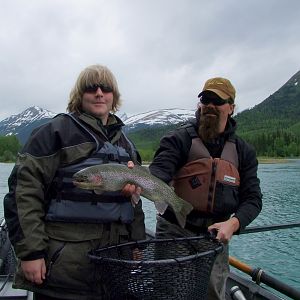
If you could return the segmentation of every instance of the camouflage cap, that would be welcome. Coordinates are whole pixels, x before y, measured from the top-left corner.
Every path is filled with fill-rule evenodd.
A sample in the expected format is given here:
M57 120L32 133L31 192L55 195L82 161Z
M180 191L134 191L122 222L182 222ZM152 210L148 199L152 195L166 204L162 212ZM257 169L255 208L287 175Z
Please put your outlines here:
M205 83L201 93L197 96L199 97L206 91L211 91L218 95L221 99L227 100L230 98L234 102L236 92L235 89L229 80L224 78L218 77L214 78L212 78L207 80Z

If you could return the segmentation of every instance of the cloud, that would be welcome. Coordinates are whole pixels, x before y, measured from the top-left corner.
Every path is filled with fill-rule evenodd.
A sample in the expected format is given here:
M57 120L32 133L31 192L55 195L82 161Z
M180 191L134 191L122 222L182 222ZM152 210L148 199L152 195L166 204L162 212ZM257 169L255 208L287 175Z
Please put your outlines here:
M98 63L106 65L112 70L118 81L123 101L122 111L132 114L160 108L180 108L195 109L197 101L197 96L206 79L215 76L223 76L229 78L237 89L238 112L259 103L279 88L293 75L299 70L300 43L298 37L300 29L298 18L300 2L296 0L287 2L270 0L260 1L256 0L196 1L165 0L161 1L131 0L126 1L116 0L105 1L37 0L13 0L0 2L0 93L1 105L0 120L13 114L18 113L30 106L37 105L55 112L65 111L70 91L80 71L88 65Z

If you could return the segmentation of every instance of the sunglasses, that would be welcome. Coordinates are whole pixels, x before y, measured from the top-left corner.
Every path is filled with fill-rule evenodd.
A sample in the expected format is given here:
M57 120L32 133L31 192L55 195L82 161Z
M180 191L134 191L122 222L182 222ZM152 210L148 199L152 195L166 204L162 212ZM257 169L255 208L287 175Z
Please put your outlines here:
M231 99L225 100L218 97L211 98L209 97L201 96L200 99L201 104L205 105L209 105L207 104L211 103L216 106L221 106L228 103L230 104L232 103Z
M102 92L106 93L113 92L113 90L110 86L106 86L106 85L99 83L101 84L96 84L89 86L88 86L84 89L84 93L96 93L98 89L99 88L100 88Z

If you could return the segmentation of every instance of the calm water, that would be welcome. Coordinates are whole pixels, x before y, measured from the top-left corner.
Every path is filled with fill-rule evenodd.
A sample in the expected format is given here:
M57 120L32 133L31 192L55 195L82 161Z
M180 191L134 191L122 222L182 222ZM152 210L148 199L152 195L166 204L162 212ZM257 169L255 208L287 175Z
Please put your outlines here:
M239 236L234 236L231 242L231 247L230 254L246 263L252 267L261 267L271 275L293 286L300 290L300 226L298 228L247 234ZM277 224L293 222L300 222L300 160L295 160L282 164L260 164L258 173L264 197L263 200L263 209L261 213L251 225L262 225ZM14 164L6 164L0 163L0 198L3 199L3 197L8 190L7 185L7 179ZM152 203L144 198L143 205L146 217L146 225L150 230L155 230L155 209ZM3 215L2 202L0 208L0 215Z

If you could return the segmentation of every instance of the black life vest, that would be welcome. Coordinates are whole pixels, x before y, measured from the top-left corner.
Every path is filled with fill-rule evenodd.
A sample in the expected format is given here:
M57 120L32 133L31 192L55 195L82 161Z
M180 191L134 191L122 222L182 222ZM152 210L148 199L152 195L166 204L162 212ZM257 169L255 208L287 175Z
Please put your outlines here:
M75 117L71 114L68 114L71 118L92 136L96 144L96 150L89 156L73 164L59 168L57 171L51 187L50 196L50 202L46 217L46 221L72 222L95 223L107 223L117 221L124 223L130 223L133 221L134 213L130 198L122 196L120 192L106 192L101 195L95 194L94 191L81 189L74 186L72 177L77 171L90 166L106 163L116 163L127 164L128 161L134 159L135 152L132 143L124 136L127 141L130 154L126 151L124 147L119 146L118 143L113 144L108 141L104 142L97 138L95 134L85 126Z
M238 205L238 188L240 184L240 178L238 170L238 156L234 139L226 141L220 158L212 158L202 141L197 134L193 126L187 124L186 129L192 139L192 143L188 157L187 163L178 171L174 178L173 183L174 188L177 195L192 204L195 210L210 215L216 215L220 216L229 215L235 211Z

